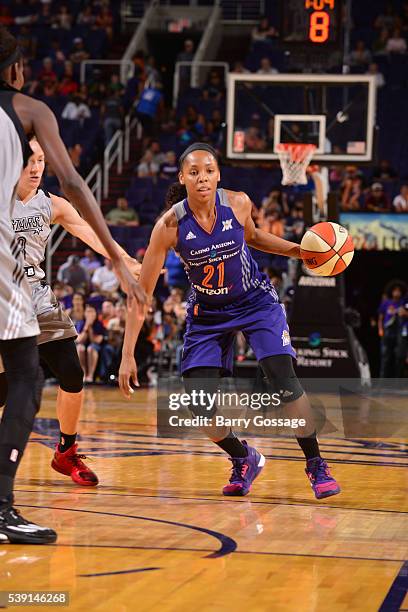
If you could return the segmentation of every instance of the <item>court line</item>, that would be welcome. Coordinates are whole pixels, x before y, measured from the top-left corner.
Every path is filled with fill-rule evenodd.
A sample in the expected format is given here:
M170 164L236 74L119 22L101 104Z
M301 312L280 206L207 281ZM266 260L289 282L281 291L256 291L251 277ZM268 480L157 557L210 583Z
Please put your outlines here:
M164 569L160 567L145 567L147 568L143 568L128 570L123 570L108 572L89 574L80 574L76 576L81 577L86 577L84 578L96 577L109 576L123 574L137 573L157 570Z
M232 503L245 503L269 505L291 506L321 509L332 509L349 510L379 513L408 514L408 511L400 511L389 509L356 508L323 504L310 502L311 503L294 503L277 501L277 502L270 501L252 500L251 498L241 499L237 497L234 499L221 499L211 498L189 497L162 495L153 495L122 493L108 493L97 491L93 492L81 490L81 494L76 488L75 494L85 495L102 496L134 497L154 499L173 499L186 501L200 501L221 503L225 504ZM38 493L38 490L15 489L16 492L27 493ZM46 490L46 493L61 495L61 491ZM70 491L63 491L66 493L70 493Z
M218 540L221 544L221 548L209 554L206 558L218 558L229 554L235 551L237 547L237 542L233 539L219 532L202 527L191 525L184 523L155 518L131 515L82 509L66 508L47 506L40 506L21 504L15 504L18 506L23 507L47 509L59 510L75 512L91 513L100 515L134 519L138 520L142 520L165 524L173 526L182 527L211 536Z
M398 612L408 590L408 561L405 561L399 571L381 605L378 612Z
M233 554L278 556L301 557L324 559L336 559L374 561L400 563L405 561L402 559L361 557L334 555L326 555L303 553L295 553L264 551L249 551L236 549ZM166 552L212 552L208 549L196 548L168 547L144 546L114 545L92 544L50 544L49 546L60 548L64 547L83 548L100 548L119 549L146 550L150 551L154 550Z

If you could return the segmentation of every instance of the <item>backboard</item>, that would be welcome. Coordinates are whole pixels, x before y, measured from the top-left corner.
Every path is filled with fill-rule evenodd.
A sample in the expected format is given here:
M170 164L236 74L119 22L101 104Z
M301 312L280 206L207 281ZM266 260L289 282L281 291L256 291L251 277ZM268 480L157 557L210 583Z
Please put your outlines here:
M316 144L317 149L312 159L320 162L333 162L354 163L371 161L373 156L373 142L375 118L376 94L375 76L367 75L312 74L274 74L270 75L230 73L228 77L227 121L227 157L232 159L251 160L278 160L276 145L291 142Z

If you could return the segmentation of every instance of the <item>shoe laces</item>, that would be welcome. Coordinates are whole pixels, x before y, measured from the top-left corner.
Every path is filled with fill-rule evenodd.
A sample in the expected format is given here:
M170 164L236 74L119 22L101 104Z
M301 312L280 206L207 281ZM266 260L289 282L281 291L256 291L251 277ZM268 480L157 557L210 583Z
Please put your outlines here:
M246 462L246 458L229 458L232 464L230 483L242 480L247 472L249 467Z
M82 460L87 459L87 456L83 454L74 453L71 458L70 456L70 461L76 466L80 466L83 464Z
M318 478L321 479L327 480L332 479L332 478L329 467L326 462L325 460L321 461L317 464L316 468L312 469L309 470L310 478L314 480Z

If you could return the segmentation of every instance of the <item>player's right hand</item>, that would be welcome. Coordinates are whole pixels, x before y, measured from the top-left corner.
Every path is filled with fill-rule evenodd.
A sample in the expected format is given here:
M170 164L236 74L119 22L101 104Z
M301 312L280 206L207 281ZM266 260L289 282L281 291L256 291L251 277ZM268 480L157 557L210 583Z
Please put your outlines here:
M124 258L120 258L112 263L115 272L120 282L122 290L127 294L127 305L129 310L131 309L133 300L136 300L140 307L140 311L142 314L147 298L145 292L136 280L134 276L127 266Z
M119 371L119 386L121 391L125 398L130 399L132 394L134 393L134 389L131 386L131 381L136 387L140 386L138 381L137 372L137 367L136 362L133 356L122 355L122 358Z

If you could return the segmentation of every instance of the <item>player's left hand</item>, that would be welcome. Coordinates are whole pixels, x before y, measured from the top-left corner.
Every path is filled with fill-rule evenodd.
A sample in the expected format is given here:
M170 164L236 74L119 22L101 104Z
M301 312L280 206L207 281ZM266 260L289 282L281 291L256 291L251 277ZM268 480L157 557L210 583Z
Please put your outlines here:
M141 265L137 260L129 256L124 256L124 259L128 268L133 275L136 280L139 280L140 277Z
M119 371L119 386L122 393L129 400L134 391L130 383L133 382L133 385L137 387L140 386L138 381L137 372L137 367L136 362L133 356L128 356L122 355L122 358Z

